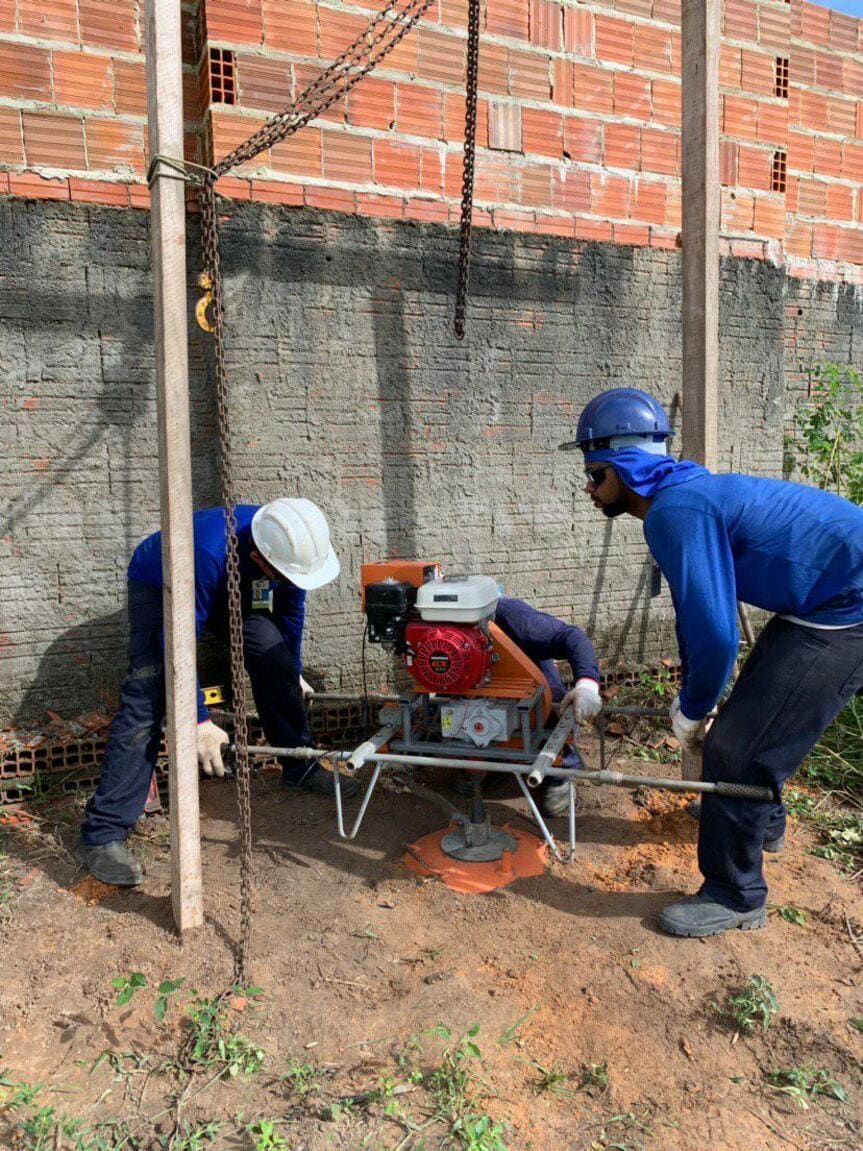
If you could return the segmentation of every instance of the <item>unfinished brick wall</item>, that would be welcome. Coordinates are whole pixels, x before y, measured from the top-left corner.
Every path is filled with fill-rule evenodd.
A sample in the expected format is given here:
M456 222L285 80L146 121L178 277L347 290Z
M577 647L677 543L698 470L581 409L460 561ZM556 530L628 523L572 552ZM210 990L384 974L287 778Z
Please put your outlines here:
M479 143L476 180L476 223L496 228L673 249L680 240L680 4L672 0L485 0L480 55ZM720 67L724 251L789 263L791 273L863 283L863 224L860 193L863 120L863 22L800 0L724 0ZM455 224L461 187L467 6L465 0L436 0L423 21L376 71L323 117L221 183L221 192L233 198ZM145 164L140 0L46 0L49 14L35 27L36 0L16 0L0 31L0 62L17 58L0 82L0 164L8 168L11 192L146 203L146 188L100 188L101 180L141 179ZM378 5L340 0L203 0L185 5L187 156L224 156L294 97L363 30ZM47 185L34 174L53 170L76 172Z

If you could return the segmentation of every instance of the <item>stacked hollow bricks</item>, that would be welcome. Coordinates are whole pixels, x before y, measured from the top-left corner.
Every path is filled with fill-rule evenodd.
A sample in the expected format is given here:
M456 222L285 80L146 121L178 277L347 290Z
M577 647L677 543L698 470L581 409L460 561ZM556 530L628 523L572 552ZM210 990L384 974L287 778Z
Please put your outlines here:
M680 0L485 0L482 25L476 207L478 225L621 243L675 247L680 229ZM863 21L799 0L724 0L720 67L722 227L726 252L784 262L792 274L863 283ZM143 0L11 0L0 7L0 193L146 207L146 82L143 52ZM467 4L462 0L441 0L382 65L322 118L220 183L221 192L235 198L415 220L456 223L461 182ZM363 29L376 6L335 0L189 0L183 5L186 155L197 162L224 155L291 99Z

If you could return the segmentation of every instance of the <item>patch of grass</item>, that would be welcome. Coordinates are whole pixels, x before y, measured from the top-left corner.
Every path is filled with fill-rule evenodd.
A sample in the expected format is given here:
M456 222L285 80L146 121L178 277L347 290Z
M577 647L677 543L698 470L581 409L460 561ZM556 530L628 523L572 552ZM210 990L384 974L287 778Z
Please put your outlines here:
M320 1092L327 1072L314 1064L300 1061L296 1059L289 1059L287 1065L286 1072L279 1079L286 1084L293 1093L304 1099L313 1094Z
M532 1006L512 1024L504 1030L498 1038L497 1043L503 1048L517 1038L519 1032L522 1026L539 1010L540 1004L538 1003Z
M735 1038L740 1034L751 1034L759 1023L763 1032L767 1031L772 1021L779 1011L779 1002L770 981L766 977L756 974L749 977L744 987L727 995L722 1009L724 1014L736 1028Z
M846 871L856 871L863 867L863 805L858 811L837 806L834 799L835 792L828 792L818 799L795 788L786 788L784 799L788 812L807 824L817 832L821 842L810 854L827 859ZM842 798L849 799L848 793L843 793Z
M775 1090L792 1098L802 1109L808 1109L810 1102L819 1097L828 1097L844 1102L848 1099L847 1091L830 1073L828 1069L816 1067L811 1063L764 1073L767 1083Z
M246 1131L252 1140L253 1151L289 1151L288 1143L279 1131L277 1120L262 1119L247 1127Z
M609 1084L609 1072L607 1060L600 1062L586 1062L582 1064L579 1082L579 1088L590 1093L604 1094L608 1090Z
M566 1086L571 1078L570 1072L565 1071L558 1063L553 1063L550 1067L546 1067L535 1060L531 1060L531 1065L537 1073L537 1077L531 1084L532 1091L538 1095L548 1093L560 1096L572 1096L574 1091Z
M165 1147L170 1146L171 1151L204 1151L215 1141L223 1126L222 1120L213 1119L201 1123L184 1125L181 1132L172 1137L172 1142Z
M186 1037L182 1046L179 1063L184 1070L224 1071L230 1077L253 1075L263 1065L265 1054L262 1048L236 1030L236 1024L230 1013L229 997L224 995L208 998L193 993L194 997L186 1007ZM237 988L232 989L231 995L253 999L261 993L259 988Z

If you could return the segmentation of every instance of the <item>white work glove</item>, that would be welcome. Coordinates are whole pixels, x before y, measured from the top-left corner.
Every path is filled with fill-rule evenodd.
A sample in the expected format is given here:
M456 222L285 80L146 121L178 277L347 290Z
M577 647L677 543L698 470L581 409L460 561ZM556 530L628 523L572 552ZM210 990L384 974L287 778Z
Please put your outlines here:
M577 680L574 687L566 694L560 704L559 709L561 713L569 706L573 707L576 723L582 724L598 715L602 707L599 684L591 678L584 677Z
M679 696L673 700L669 712L674 733L680 743L682 750L695 754L701 753L707 727L706 717L696 720L688 719L681 710Z
M197 754L198 762L205 775L210 776L224 777L225 771L221 750L222 746L229 744L229 735L209 719L198 724L197 731Z
M315 694L315 690L300 674L299 682L304 702Z

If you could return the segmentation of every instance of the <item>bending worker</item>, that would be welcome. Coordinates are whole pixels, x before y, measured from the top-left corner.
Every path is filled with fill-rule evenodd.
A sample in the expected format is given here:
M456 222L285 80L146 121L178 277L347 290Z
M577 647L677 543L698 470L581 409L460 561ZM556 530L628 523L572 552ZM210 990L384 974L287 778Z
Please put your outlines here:
M589 496L607 518L626 513L642 520L646 543L668 582L674 606L682 672L682 687L670 710L674 732L683 747L696 752L702 744L704 779L771 787L775 803L703 795L697 857L704 880L699 893L665 908L658 918L662 930L677 936L710 936L736 927L751 929L765 926L767 889L761 868L764 842L782 840L785 820L781 789L847 701L863 689L863 509L836 495L799 484L742 475L715 475L691 461L677 461L666 453L671 431L665 412L652 396L634 389L612 389L594 398L581 413L575 442L560 446L583 450ZM731 674L738 651L737 600L775 613L759 636L727 700L705 738L705 718L720 698Z
M331 545L328 524L321 510L308 499L281 498L263 506L237 505L236 512L245 662L263 729L270 744L285 747L312 746L303 697L312 692L301 676L301 649L306 591L325 585L339 575L340 563ZM98 880L127 887L142 882L143 869L124 841L143 810L160 745L165 708L161 535L158 531L138 544L128 568L129 670L121 690L120 706L110 725L99 785L87 805L76 857ZM224 508L211 508L193 515L196 633L206 627L224 638L228 632L226 523ZM221 748L229 742L229 736L211 720L199 687L197 745L199 763L206 775L225 775ZM283 759L283 782L311 794L332 795L332 776L314 760ZM346 779L353 793L357 785Z

